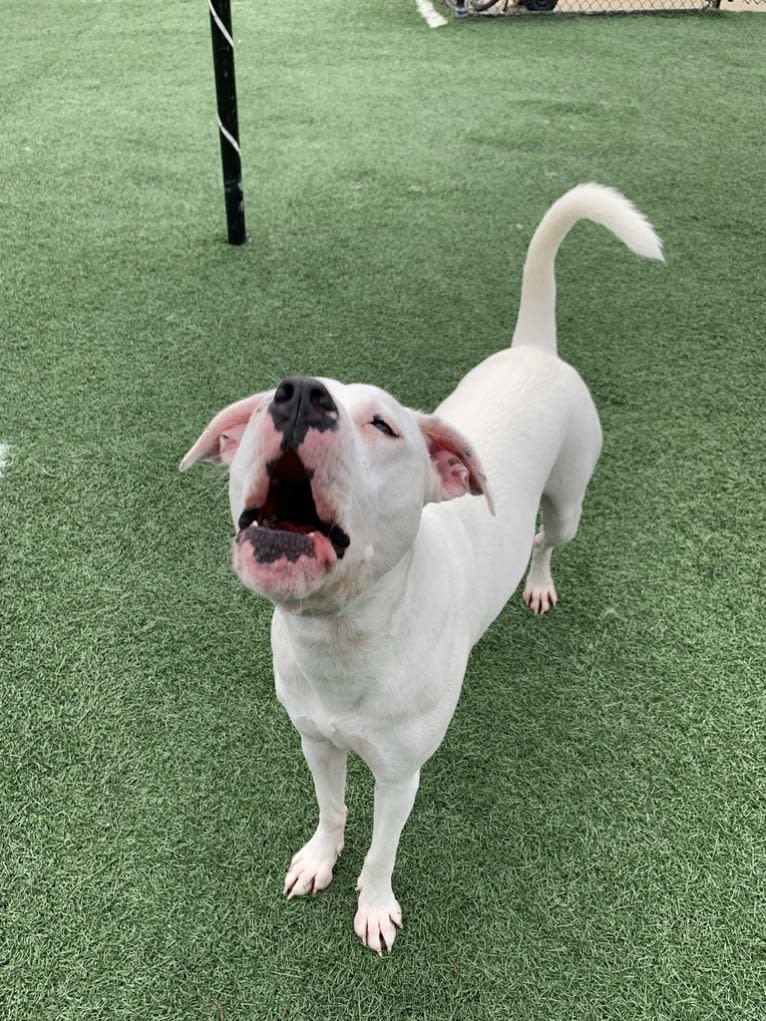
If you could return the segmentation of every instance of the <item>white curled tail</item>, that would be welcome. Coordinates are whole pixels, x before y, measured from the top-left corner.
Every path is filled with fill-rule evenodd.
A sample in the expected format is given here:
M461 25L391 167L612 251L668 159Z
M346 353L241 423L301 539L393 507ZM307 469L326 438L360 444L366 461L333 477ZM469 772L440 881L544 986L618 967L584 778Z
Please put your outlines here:
M621 194L614 189L593 183L577 185L556 201L545 214L530 242L524 269L520 305L512 345L528 345L556 353L555 283L554 262L558 248L571 228L578 220L589 219L606 227L634 253L663 262L662 243L645 217Z

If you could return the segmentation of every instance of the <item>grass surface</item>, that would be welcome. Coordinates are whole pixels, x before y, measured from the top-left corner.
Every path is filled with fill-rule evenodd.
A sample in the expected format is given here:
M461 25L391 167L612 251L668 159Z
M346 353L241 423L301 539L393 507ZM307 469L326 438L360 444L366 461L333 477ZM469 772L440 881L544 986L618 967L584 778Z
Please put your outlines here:
M764 241L763 20L754 15L460 22L429 32L410 3L235 3L234 13L250 246L235 250L225 245L206 10L192 2L36 0L4 0L0 124L0 440L11 456L0 477L1 608L0 659L0 1016L5 1021L112 1019L391 1019L395 1021L761 1021L765 1014L763 544ZM579 226L562 250L558 266L560 349L592 386L607 438L578 539L556 559L561 609L537 621L514 600L475 651L454 724L425 774L394 877L407 924L390 959L379 960L355 941L353 884L370 834L371 782L359 763L350 770L348 841L332 887L315 900L286 903L280 894L285 865L315 823L311 787L292 728L272 695L267 606L246 594L229 569L226 478L207 466L181 477L176 464L215 409L294 370L381 383L413 406L432 408L471 365L509 339L525 246L544 209L569 186L591 178L620 188L648 214L666 242L667 268L637 261L597 227Z

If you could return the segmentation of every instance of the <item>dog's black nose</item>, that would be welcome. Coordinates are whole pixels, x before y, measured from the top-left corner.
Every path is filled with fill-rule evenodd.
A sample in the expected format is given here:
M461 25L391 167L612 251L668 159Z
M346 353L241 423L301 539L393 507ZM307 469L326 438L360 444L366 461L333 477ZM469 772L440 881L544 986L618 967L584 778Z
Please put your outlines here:
M309 429L314 428L320 431L337 429L338 417L338 408L328 390L320 380L302 375L285 378L278 386L268 410L276 429L283 434L283 450L296 449L304 440Z

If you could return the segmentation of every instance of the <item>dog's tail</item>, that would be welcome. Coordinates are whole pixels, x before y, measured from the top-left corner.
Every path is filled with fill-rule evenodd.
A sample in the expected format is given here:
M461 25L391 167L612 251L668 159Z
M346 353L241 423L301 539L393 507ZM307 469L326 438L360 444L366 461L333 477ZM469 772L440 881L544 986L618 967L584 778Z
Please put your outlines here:
M528 345L556 353L556 333L554 261L558 248L572 226L580 219L588 219L607 227L633 252L646 257L663 261L662 243L645 217L622 195L614 189L593 183L575 186L555 202L546 213L532 237L525 262L520 304L512 345Z

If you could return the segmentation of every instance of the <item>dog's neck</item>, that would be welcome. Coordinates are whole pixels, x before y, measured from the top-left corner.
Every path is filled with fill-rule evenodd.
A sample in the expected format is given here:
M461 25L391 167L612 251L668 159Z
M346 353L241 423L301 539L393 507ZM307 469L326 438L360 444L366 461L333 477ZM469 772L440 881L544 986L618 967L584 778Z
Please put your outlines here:
M396 620L402 610L408 591L408 579L415 556L414 544L395 566L374 582L351 602L333 612L295 612L278 606L275 611L281 615L293 642L320 652L326 649L337 654L338 648L369 648L371 644L379 640L386 640L396 629Z

